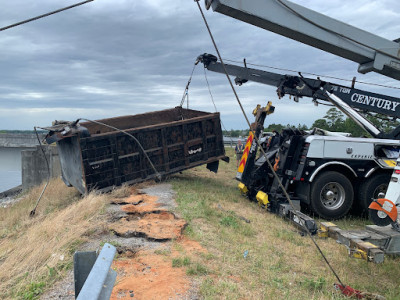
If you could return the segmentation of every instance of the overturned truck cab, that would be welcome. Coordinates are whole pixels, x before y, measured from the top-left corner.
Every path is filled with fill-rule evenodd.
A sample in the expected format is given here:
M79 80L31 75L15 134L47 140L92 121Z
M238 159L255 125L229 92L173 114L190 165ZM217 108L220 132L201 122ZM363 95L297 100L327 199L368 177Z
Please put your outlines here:
M93 121L80 119L73 122L55 121L51 127L45 127L49 132L46 137L46 142L50 144L56 142L58 148L62 171L62 177L65 183L78 189L80 193L85 194L93 190L109 191L116 186L141 182L150 179L161 179L165 176L204 164L210 171L217 172L220 159L229 162L229 158L225 154L219 113L211 113L177 107L176 108L134 115L124 116Z

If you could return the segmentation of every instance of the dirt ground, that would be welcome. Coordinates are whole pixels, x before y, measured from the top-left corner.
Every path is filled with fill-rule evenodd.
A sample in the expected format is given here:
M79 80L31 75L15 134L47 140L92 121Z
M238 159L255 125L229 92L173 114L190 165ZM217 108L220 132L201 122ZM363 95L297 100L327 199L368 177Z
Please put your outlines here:
M86 251L98 248L100 243L107 242L116 245L118 254L114 260L112 267L118 274L111 297L112 299L199 299L197 284L187 275L184 267L172 267L172 259L184 255L188 257L198 252L206 253L199 243L188 239L181 234L187 223L172 211L176 206L173 189L170 184L157 184L141 189L131 189L131 196L113 199L108 210L109 235L100 237L85 245L82 250ZM52 290L43 295L40 299L74 299L73 275L72 271L63 281L54 286Z

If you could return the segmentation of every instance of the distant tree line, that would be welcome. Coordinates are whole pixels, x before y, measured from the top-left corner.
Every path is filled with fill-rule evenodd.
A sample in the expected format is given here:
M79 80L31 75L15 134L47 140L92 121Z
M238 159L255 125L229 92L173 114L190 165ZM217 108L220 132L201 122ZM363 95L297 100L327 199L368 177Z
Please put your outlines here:
M0 130L0 134L31 134L35 132L34 130ZM37 130L38 133L47 133L47 131L41 130Z
M249 132L249 130L248 129L242 130L236 130L232 129L227 131L225 130L222 131L224 136L237 137L241 137L248 136Z
M365 136L369 135L358 125L351 119L345 116L342 112L335 108L330 108L327 112L324 118L316 120L311 127L313 128L316 127L327 130L337 132L346 132L351 133L353 137ZM400 125L400 124L397 120L393 120L384 115L377 114L375 115L366 115L365 118L372 123L375 127L384 132L389 132L395 128Z
M322 129L335 132L344 132L351 133L353 137L368 136L368 134L358 125L351 119L347 117L339 110L335 108L330 108L326 113L326 114L323 118L315 120L309 129L305 124L299 124L295 125L291 124L285 124L287 125L273 123L268 125L264 130L266 132L271 132L275 130L280 133L282 129L289 127L296 128L302 130L310 130L316 127ZM377 114L373 116L369 115L365 116L375 127L384 132L389 132L400 125L400 123L391 119L386 116ZM246 136L248 135L249 130L235 130L231 129L230 131L223 131L224 135L233 137Z

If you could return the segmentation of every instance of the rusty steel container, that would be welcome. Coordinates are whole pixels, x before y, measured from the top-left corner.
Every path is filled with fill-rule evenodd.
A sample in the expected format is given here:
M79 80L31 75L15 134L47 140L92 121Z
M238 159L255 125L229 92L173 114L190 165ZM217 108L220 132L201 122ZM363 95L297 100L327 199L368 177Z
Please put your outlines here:
M225 154L219 113L210 113L177 107L172 109L99 120L92 122L59 122L55 125L47 128L49 132L46 138L47 143L57 142L62 171L62 176L65 183L78 189L84 195L94 189L105 191L109 190L124 183L130 184L161 177L204 164L213 172L217 172L220 159L229 161ZM156 173L141 149L140 144L157 171ZM105 124L126 132L116 130L99 123ZM140 145L130 136L125 133L132 135L139 141Z

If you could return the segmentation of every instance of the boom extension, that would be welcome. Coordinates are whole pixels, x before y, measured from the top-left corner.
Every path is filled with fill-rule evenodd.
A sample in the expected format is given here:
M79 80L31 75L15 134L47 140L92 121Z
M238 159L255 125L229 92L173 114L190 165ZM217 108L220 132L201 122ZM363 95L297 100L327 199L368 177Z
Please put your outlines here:
M395 79L400 80L400 46L398 42L389 40L347 24L286 0L255 0L249 1L215 0L206 0L206 8L211 7L215 11L256 26L273 32L322 50L350 60L359 63L358 71L363 74L372 71L376 72Z
M309 97L315 100L330 101L374 137L383 138L400 139L400 128L396 128L392 133L386 134L381 132L377 129L367 120L357 113L353 108L360 109L361 111L378 113L396 118L400 118L400 99L380 94L365 91L350 87L347 87L318 79L306 78L302 76L285 75L251 68L228 64L224 64L229 75L236 76L235 83L241 85L248 81L252 81L276 87L278 96L282 97L287 94L294 96L295 101L303 97ZM203 63L205 68L211 71L221 73L225 73L222 65L214 55L204 53L196 59Z

